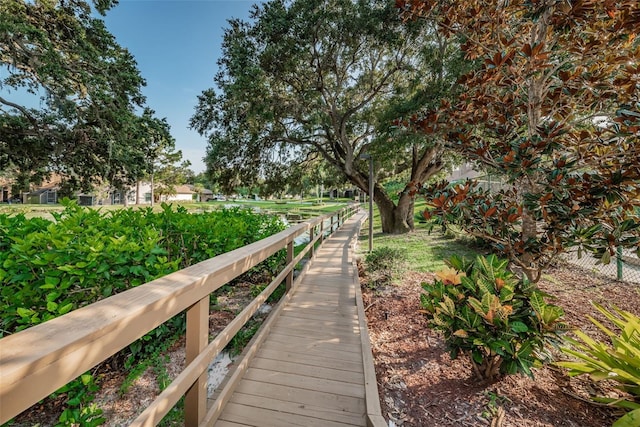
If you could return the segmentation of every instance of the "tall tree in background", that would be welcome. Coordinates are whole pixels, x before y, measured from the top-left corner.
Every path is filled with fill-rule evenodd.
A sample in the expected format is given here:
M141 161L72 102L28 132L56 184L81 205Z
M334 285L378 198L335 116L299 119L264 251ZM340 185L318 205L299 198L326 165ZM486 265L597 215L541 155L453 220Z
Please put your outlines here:
M6 70L0 82L0 170L15 166L26 181L37 181L52 171L60 173L69 180L87 184L94 178L105 178L121 174L124 166L137 166L126 161L131 149L127 147L134 108L143 105L144 99L140 90L144 84L132 55L119 45L106 29L103 21L92 16L91 4L101 15L118 2L113 0L95 0L91 3L82 0L48 1L3 0L0 4L0 66ZM25 101L25 93L31 93L33 101ZM37 104L39 98L40 110L27 103Z
M126 145L122 145L124 150L119 157L127 160L122 163L122 179L115 180L111 177L110 181L115 187L119 183L124 189L143 180L150 180L152 189L152 203L163 195L169 195L177 193L175 187L185 183L192 178L192 173L189 169L190 162L182 160L182 152L175 149L175 140L171 134L170 127L166 119L160 119L155 116L155 111L145 107L144 113L131 121Z
M427 51L424 47L433 45L434 32L422 23L403 25L393 5L386 1L316 0L273 0L254 7L251 14L252 22L232 20L225 32L219 73L214 77L219 90L204 90L191 123L192 127L210 139L206 161L209 170L224 178L232 174L245 183L315 153L320 155L344 175L346 179L368 193L368 162L359 159L362 153L374 153L377 171L397 173L409 169L416 181L422 182L441 168L441 148L433 138L406 138L404 133L388 135L401 149L376 152L380 134L376 128L392 100L400 94L411 95L412 90L428 88L430 80L451 87L451 76L443 71L452 53L448 40L446 48ZM380 209L383 232L406 232L413 226L413 204L408 194L401 195L398 205L377 181L373 197ZM430 71L423 55L439 53L440 70Z
M127 191L132 185L136 183L136 192L139 193L139 183L144 180L151 180L152 194L156 178L162 179L167 178L168 192L181 178L173 178L170 173L164 173L167 167L175 168L175 163L182 161L182 153L175 150L175 141L170 132L170 127L166 120L157 118L154 111L146 107L141 115L133 117L127 125L126 144L118 145L118 151L113 153L111 157L116 160L109 169L107 178L112 186L121 191ZM140 200L138 194L136 194L136 201Z
M472 182L452 188L442 184L425 190L431 208L425 216L435 216L445 223L457 223L474 235L485 239L507 255L530 279L538 280L541 271L555 255L571 247L595 251L606 263L619 247L635 247L640 252L638 209L640 202L640 37L640 6L637 1L592 0L468 1L398 0L397 4L409 19L424 19L437 24L443 35L465 38L463 49L469 59L482 59L483 67L462 77L463 94L457 103L448 103L419 117L405 117L403 123L426 133L447 132L446 145L464 156L498 172L505 177L509 189L497 193L482 191Z
M192 173L189 168L192 164L187 160L181 161L183 153L179 150L171 153L164 152L157 160L155 175L154 196L156 200L162 200L163 196L175 195L177 191L176 187L185 184L188 180L192 178Z

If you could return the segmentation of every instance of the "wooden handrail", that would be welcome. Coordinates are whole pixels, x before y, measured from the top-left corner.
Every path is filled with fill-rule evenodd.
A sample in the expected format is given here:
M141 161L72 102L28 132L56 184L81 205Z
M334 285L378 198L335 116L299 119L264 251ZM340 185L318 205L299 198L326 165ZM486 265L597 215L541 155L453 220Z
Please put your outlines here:
M187 366L164 392L160 394L135 422L136 425L156 425L184 394L189 414L185 421L188 426L195 425L204 419L206 412L206 377L208 365L227 344L279 284L291 276L294 268L318 241L322 243L325 220L330 219L330 234L335 231L333 225L339 226L358 209L355 204L336 212L308 220L262 240L183 269L25 330L0 339L0 424L5 423L61 387L181 312L187 310ZM294 238L318 227L321 231L311 234L310 241L295 259L288 250L288 263L268 287L241 312L211 343L207 343L208 331L209 295L219 288L282 249L291 248Z

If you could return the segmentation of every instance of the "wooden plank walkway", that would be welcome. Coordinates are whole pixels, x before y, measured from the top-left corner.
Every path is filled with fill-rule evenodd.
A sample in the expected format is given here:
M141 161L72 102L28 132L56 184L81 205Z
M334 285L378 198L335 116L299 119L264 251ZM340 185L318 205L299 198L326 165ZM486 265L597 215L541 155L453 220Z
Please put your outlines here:
M215 425L221 427L244 426L276 427L287 426L374 426L386 425L379 413L379 403L369 344L352 248L365 213L356 213L318 249L310 266L272 321L264 338L248 363L248 367L234 389L233 393L217 418Z

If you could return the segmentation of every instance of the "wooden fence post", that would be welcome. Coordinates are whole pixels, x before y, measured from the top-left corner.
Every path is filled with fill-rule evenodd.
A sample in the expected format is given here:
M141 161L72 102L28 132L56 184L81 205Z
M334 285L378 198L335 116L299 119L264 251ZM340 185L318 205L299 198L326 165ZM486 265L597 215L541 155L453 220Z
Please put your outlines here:
M294 256L294 252L293 241L292 241L287 244L287 255L286 259L287 261L287 265L289 265L293 260ZM291 271L287 274L286 279L286 290L288 293L291 289L293 284L293 269L291 269Z
M197 357L204 349L208 343L209 321L209 296L207 296L186 310L186 363L187 365ZM206 370L189 389L185 395L185 399L184 403L185 407L185 427L196 427L205 417L207 410L207 391L208 373Z

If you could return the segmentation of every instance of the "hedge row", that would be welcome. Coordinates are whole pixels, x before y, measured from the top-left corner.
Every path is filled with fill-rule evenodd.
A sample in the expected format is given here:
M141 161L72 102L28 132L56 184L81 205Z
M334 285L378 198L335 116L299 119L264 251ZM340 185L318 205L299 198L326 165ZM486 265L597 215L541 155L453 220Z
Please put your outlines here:
M23 215L9 216L0 214L0 337L29 327L188 266L245 245L281 231L285 226L278 217L258 214L246 209L235 208L203 213L189 213L183 208L162 204L162 212L153 212L152 208L104 211L81 207L72 202L65 202L65 211L53 214L54 220L39 218L27 218Z

